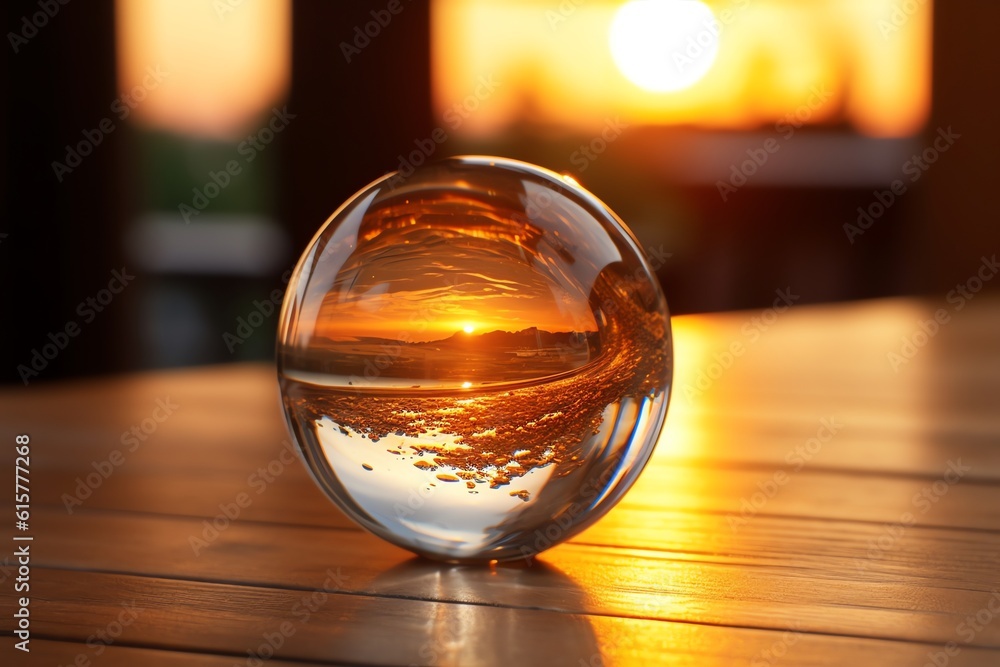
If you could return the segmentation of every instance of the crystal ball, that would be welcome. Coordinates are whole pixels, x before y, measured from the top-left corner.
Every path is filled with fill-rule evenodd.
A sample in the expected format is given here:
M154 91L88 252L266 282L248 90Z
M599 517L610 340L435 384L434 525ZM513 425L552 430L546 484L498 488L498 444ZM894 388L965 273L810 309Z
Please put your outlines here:
M453 562L483 562L528 558L582 531L612 508L635 481L652 453L666 414L672 373L671 329L665 298L636 238L607 206L570 178L527 163L492 157L468 156L431 162L407 174L391 173L366 186L338 208L321 227L298 262L286 292L277 339L278 376L287 424L316 482L336 505L365 530L423 556Z

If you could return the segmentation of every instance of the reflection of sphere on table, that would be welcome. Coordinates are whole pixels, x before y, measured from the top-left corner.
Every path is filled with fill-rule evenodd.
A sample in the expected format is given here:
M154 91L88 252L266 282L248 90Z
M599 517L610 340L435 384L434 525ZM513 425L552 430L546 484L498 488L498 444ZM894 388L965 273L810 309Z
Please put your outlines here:
M669 321L663 296L633 237L604 205L570 179L516 161L475 157L433 162L410 175L390 174L359 192L333 215L307 249L290 283L280 325L278 357L284 404L290 425L320 485L355 521L386 539L424 555L451 560L508 559L531 555L575 534L605 513L634 481L651 452L665 414L671 369Z
M529 567L519 563L489 567L456 565L446 566L414 557L381 573L364 585L376 598L361 598L354 612L339 621L339 625L349 629L338 636L338 655L355 656L361 661L370 656L372 635L366 628L380 628L384 636L386 624L404 624L408 631L395 633L391 644L379 646L386 664L455 665L491 664L524 665L604 665L601 645L613 644L613 637L601 643L585 613L573 613L587 608L589 596L572 578L539 558ZM386 614L388 600L419 611L405 618Z

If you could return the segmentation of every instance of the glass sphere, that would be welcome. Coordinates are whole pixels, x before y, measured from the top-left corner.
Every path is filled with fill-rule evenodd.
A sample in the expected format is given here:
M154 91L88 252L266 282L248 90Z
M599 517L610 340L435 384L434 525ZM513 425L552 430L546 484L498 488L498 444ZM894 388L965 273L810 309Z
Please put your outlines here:
M277 347L279 381L287 422L317 483L348 516L379 537L424 556L458 563L529 557L576 534L605 514L633 484L652 452L667 410L672 364L670 324L665 299L637 241L613 212L570 178L523 162L490 157L457 157L430 163L408 174L387 174L355 194L320 228L294 270L283 305Z

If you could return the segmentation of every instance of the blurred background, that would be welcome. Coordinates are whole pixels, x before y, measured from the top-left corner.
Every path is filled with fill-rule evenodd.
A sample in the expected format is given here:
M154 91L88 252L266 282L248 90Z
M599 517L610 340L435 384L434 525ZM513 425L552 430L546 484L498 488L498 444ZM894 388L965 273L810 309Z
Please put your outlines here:
M279 305L289 271L316 230L343 200L382 174L448 155L486 153L521 159L572 175L622 216L648 250L675 314L771 306L779 288L809 303L905 295L944 296L1000 247L993 183L999 136L996 118L1000 5L982 0L380 0L369 2L266 0L11 0L6 3L3 211L0 233L0 270L4 288L3 381L28 384L65 377L151 368L271 358Z

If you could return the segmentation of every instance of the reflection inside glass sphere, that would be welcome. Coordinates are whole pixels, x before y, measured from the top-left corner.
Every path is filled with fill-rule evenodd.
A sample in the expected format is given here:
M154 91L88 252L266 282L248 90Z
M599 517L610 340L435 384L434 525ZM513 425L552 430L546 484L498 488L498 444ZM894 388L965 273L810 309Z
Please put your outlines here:
M665 415L671 371L670 329L664 298L633 237L602 203L571 181L531 165L497 158L455 158L427 165L406 178L391 174L363 189L333 215L307 249L288 288L278 339L279 373L287 419L318 483L351 517L380 536L423 555L452 560L508 559L531 555L576 533L607 512L634 481L650 454Z

